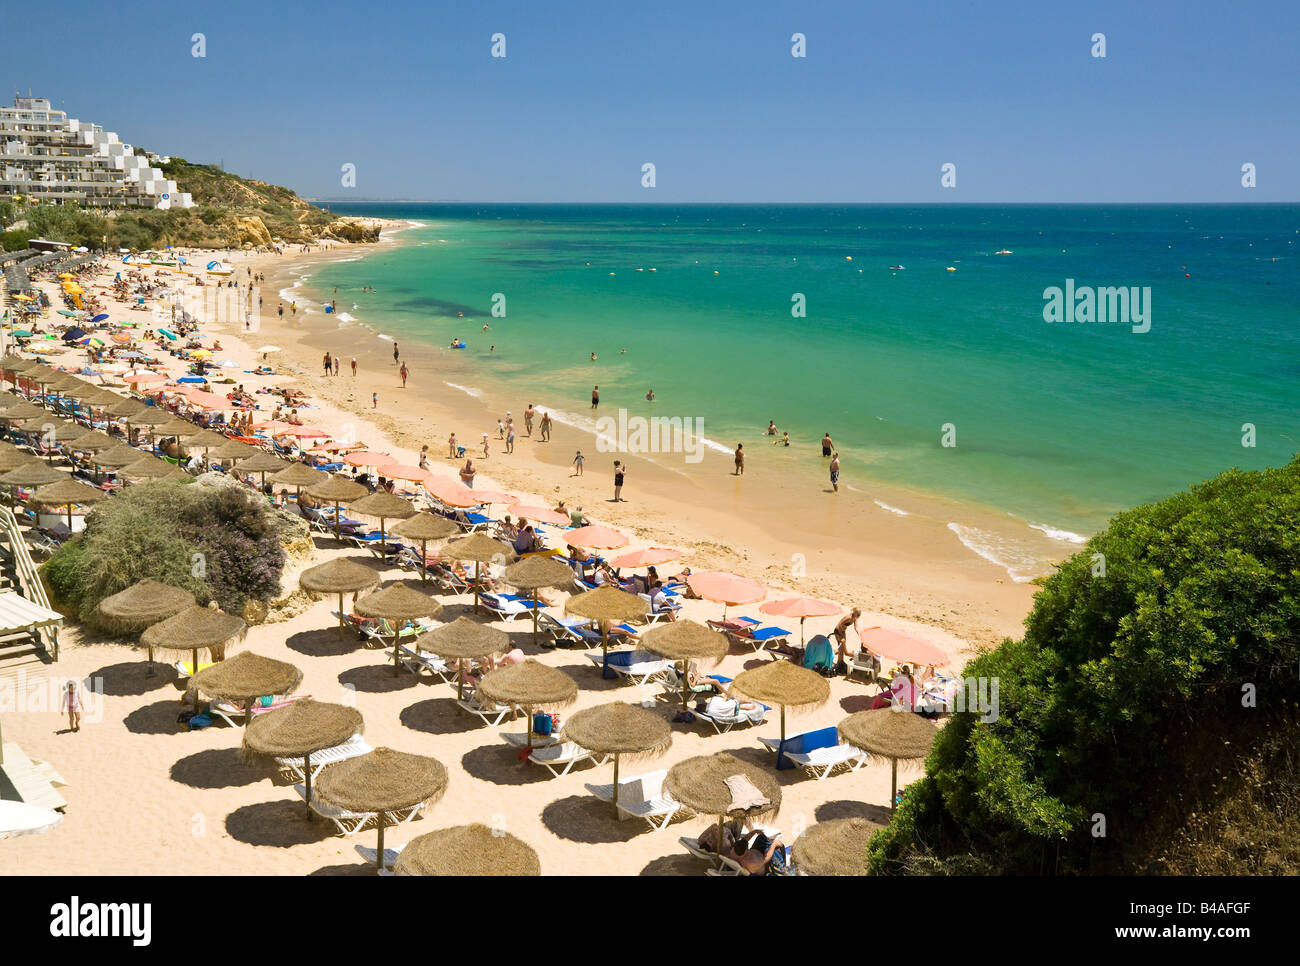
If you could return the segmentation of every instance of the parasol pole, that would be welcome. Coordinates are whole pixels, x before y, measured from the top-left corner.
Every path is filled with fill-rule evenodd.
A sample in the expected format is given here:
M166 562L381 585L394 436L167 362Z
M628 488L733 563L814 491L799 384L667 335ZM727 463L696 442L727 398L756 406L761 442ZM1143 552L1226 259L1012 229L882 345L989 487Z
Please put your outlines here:
M311 784L312 780L311 757L311 751L307 751L304 757L305 793L305 804L309 821L313 819L313 813L311 807Z

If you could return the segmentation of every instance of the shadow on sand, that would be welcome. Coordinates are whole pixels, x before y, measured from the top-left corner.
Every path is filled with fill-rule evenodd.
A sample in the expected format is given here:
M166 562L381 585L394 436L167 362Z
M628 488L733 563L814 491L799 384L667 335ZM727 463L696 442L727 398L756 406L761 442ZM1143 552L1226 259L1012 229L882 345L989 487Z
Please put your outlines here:
M225 822L227 832L238 841L252 845L287 848L321 841L331 837L337 830L332 823L319 817L309 821L305 804L296 796L291 799L284 799L243 806L230 813Z

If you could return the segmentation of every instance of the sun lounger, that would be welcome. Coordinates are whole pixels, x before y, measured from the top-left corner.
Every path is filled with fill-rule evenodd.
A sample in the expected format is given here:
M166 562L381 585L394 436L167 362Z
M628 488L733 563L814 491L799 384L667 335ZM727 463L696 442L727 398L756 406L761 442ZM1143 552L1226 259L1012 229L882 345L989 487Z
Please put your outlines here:
M652 607L645 617L648 624L655 624L662 620L674 620L681 609L681 605L670 602L663 602L658 608L654 607L651 597L643 593L636 595Z
M445 683L453 683L458 672L454 663L450 664L440 656L423 651L418 648L399 644L398 653L400 663L419 678L426 672L441 679Z
M526 732L501 732L502 739L516 748L522 749L530 746L530 735ZM546 747L559 743L564 740L559 734L545 735L532 734L531 739L531 747L536 748Z
M608 754L600 756L571 742L566 742L535 749L527 760L544 767L555 777L563 777L578 763L590 761L598 766L604 764L608 759Z
M759 738L760 743L769 750L777 754L777 768L782 769L799 766L819 780L826 778L834 769L847 766L851 771L857 771L867 760L866 754L850 745L840 744L837 728L830 727L789 737L784 742L774 738Z
M177 660L173 665L178 674L178 678L183 679L191 677L194 672L194 666L192 661L181 660ZM207 668L213 666L215 662L199 662L198 669L202 670Z
M496 521L484 514L460 510L456 510L454 519L466 533L473 533L485 530L495 525Z
M663 782L668 771L660 770L648 774L623 780L618 783L618 809L620 821L638 818L644 819L653 830L662 830L677 814L691 811L663 791ZM584 787L602 801L613 801L614 784L588 784Z
M342 744L315 752L311 756L312 778L314 782L322 769L327 765L368 753L374 749L358 733ZM305 757L275 757L276 765L299 781L305 780Z
M480 718L485 724L495 727L513 710L510 706L492 703L487 705L480 703L475 693L469 693L466 697L457 701L457 705L462 709Z
M586 652L585 656L598 667L605 668L637 685L643 685L661 676L673 665L654 652L639 650L623 651L611 650L607 654L597 651Z
M524 599L512 598L502 595L483 593L480 597L480 601L487 610L504 620L513 621L523 617L531 617L533 610L545 607L545 603Z
M600 633L591 628L588 621L579 618L557 617L543 612L539 614L539 628L547 632L556 643L600 643L602 639Z
M405 842L392 848L384 850L382 872L390 870L405 847ZM378 853L377 849L372 848L358 844L355 848L357 852L368 865L373 866L377 864Z
M734 641L750 644L756 653L761 651L770 646L775 648L788 642L792 632L778 627L756 627L744 628L730 632L728 636Z
M245 710L229 702L221 701L212 701L208 710L232 727L242 727L245 714ZM252 709L252 717L289 706L294 702L310 695L296 695L263 705L255 703Z
M333 806L313 795L309 803L310 808L317 814L335 824L342 835L353 835L378 816L376 812L355 812ZM392 814L399 824L409 821L424 808L424 802ZM300 798L306 799L306 789L304 784L298 783L293 786Z
M770 709L768 706L759 704L754 711L747 711L740 709L738 702L736 713L729 715L711 714L706 710L693 710L694 717L707 721L712 724L718 734L725 734L737 725L750 725L762 723Z

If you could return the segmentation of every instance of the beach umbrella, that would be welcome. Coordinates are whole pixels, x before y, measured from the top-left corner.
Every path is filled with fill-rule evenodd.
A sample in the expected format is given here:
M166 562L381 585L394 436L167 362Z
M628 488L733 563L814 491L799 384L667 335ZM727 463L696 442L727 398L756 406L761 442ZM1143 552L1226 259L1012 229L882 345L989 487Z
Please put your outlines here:
M98 430L89 430L71 441L71 448L77 451L92 452L98 452L106 450L117 445L119 441L103 432Z
M475 691L498 703L519 708L525 712L529 748L533 747L531 714L535 708L571 705L578 697L578 683L564 672L529 658L521 663L495 669L484 674Z
M739 673L732 683L732 690L763 704L775 704L781 707L781 744L786 740L786 708L797 712L824 705L830 698L829 682L816 672L787 661L779 660ZM779 749L777 764L781 768L782 755Z
M330 561L304 570L299 578L301 588L312 593L339 595L339 635L343 637L345 625L344 595L348 593L359 594L376 586L380 581L379 575L373 569L345 558L336 558Z
M253 446L233 439L227 439L226 441L213 446L207 451L206 455L209 462L219 462L224 463L229 461L246 459L258 454L260 450Z
M899 632L876 626L863 631L861 639L863 646L879 654L917 666L932 665L938 667L946 666L950 660L949 655L930 642Z
M388 454L372 451L362 450L344 454L343 461L350 465L356 467L381 467L386 464L398 462L395 458Z
M215 608L194 605L147 628L140 637L140 643L147 647L151 653L156 650L190 652L192 659L192 675L199 672L199 651L207 649L214 661L224 660L227 646L243 639L247 632L247 624L239 617Z
M243 704L245 710L244 725L247 726L252 719L253 702L259 698L291 694L302 681L302 671L292 664L244 651L232 658L227 659L201 670L191 678L191 687L196 693L200 691L217 700L224 700L234 704Z
M22 400L0 413L0 419L8 421L24 421L32 419L47 418L49 415L48 411L37 406L28 400Z
M724 604L723 619L725 619L727 607L755 602L761 600L766 596L766 592L762 586L751 579L727 572L701 572L687 577L687 584L699 597Z
M644 758L661 756L669 750L672 740L671 727L660 715L639 706L622 702L612 702L577 711L564 722L564 738L596 754L614 756L613 786L614 815L618 817L618 803L620 759L625 756Z
M568 531L564 534L564 538L567 543L575 547L601 549L614 549L625 546L630 541L626 536L617 531L610 528L596 525L590 525Z
M147 370L132 370L123 375L123 381L136 387L166 382L169 377L165 374Z
M72 507L81 504L97 503L107 498L107 494L98 488L73 479L62 473L62 479L36 489L31 498L32 502L41 505L67 508L68 529L72 530Z
M0 475L0 484L12 487L38 487L70 480L69 474L33 459L30 464L25 463L11 470Z
M111 631L121 634L137 633L196 604L192 592L147 578L100 601L96 608L96 615ZM148 658L152 675L153 650L149 647Z
M281 351L280 347L273 345L265 345L258 348L256 351L262 353L272 353Z
M147 406L126 417L125 421L130 433L139 428L149 429L151 445L154 434L153 428L167 424L173 418L173 414L163 409L153 406Z
M618 568L638 568L656 566L678 558L682 555L682 551L673 549L652 547L627 553L615 558L610 561L611 566Z
M388 519L404 520L415 515L418 511L410 502L385 491L380 490L357 499L349 505L349 512L368 516L377 517L380 522L380 558L385 560L387 555L385 526Z
M479 505L482 501L475 491L465 486L455 479L430 476L424 483L425 489L439 501L448 506L461 508Z
M693 661L709 661L716 665L729 651L729 642L726 636L706 626L687 619L681 619L650 628L640 635L637 645L678 663L682 685L682 710L686 711L689 701L689 664Z
M508 512L517 516L540 523L561 526L568 526L570 522L570 517L561 512L543 507L519 504L513 504L507 507Z
M309 487L306 492L309 497L334 505L335 513L335 537L339 540L340 522L340 508L342 504L351 502L368 494L367 487L343 477L331 475L328 479Z
M0 446L0 474L22 467L32 465L43 465L27 451L21 450L11 444L5 443Z
M416 837L405 845L393 866L395 876L506 876L513 877L541 875L540 861L535 850L516 836L479 823L432 831Z
M106 400L95 405L94 409L98 409L114 419L133 416L150 407L139 398L117 397L113 400Z
M884 826L861 817L853 817L815 823L806 830L793 845L793 863L800 875L821 876L864 876L867 871L867 846L872 836Z
M154 458L140 450L129 446L123 443L119 444L92 455L90 462L98 467L120 468L133 464L147 458Z
M503 492L483 489L474 490L466 488L476 499L476 504L509 504L517 501L517 497ZM386 471L387 467L380 468Z
M400 630L405 623L425 618L436 618L442 613L443 605L431 597L402 583L395 583L358 599L354 608L355 613L362 617L388 621L393 632L393 674L399 674L399 650Z
M676 764L669 769L664 781L664 789L674 800L699 814L717 816L717 843L720 848L723 841L723 824L728 819L758 820L777 814L781 805L781 787L773 774L729 753L719 753L712 755L692 757ZM758 793L753 797L746 796L745 780ZM739 800L732 785L741 785Z
M798 597L766 602L758 608L762 613L790 618L798 617L800 621L801 648L804 644L804 622L807 617L830 616L841 613L842 608L835 603L806 597Z
M271 477L273 483L295 487L296 498L300 499L302 487L315 485L324 481L329 476L326 472L299 462L295 462Z
M448 659L455 659L459 665L466 660L480 659L492 654L504 654L509 648L509 637L504 631L481 624L462 616L451 622L442 625L419 636L415 642L418 649ZM458 676L458 699L463 697L463 673Z
M461 532L460 526L453 521L426 511L422 511L394 525L391 531L394 535L421 542L421 584L427 582L427 541L438 540L446 539Z
M513 556L513 548L480 532L448 542L440 552L440 556L463 562L472 560L475 564L474 597L476 611L481 609L479 601L481 589L481 564L497 561L503 562Z
M152 480L168 478L176 471L176 467L156 457L145 455L134 462L117 469L117 475L131 479L144 480Z
M607 660L608 642L608 627L610 623L644 619L650 608L649 603L640 597L610 586L604 586L569 597L565 603L565 615L583 617L599 623L602 636L602 651ZM602 674L609 673L607 669Z
M375 866L382 869L384 862L384 832L387 825L395 824L394 813L407 812L440 799L448 786L447 768L434 758L401 752L380 746L370 753L327 766L321 773L317 787L317 798L329 804L351 812L375 813L378 832Z
M870 755L889 759L891 763L891 786L890 809L892 813L896 809L898 764L900 760L916 760L928 757L938 730L918 714L892 707L858 712L842 720L837 728L840 740Z
M259 452L236 463L234 468L242 473L257 473L261 475L262 486L264 487L267 473L277 473L287 468L290 465L283 460L269 453Z
M574 580L574 572L568 565L553 557L547 556L530 556L507 567L505 573L505 582L513 587L530 592L534 606L532 610L533 634L533 643L537 644L538 632L538 613L540 609L537 591L542 588L555 588L560 589L572 587Z
M0 840L31 834L43 834L59 824L64 818L62 813L20 801L0 799Z
M175 437L179 440L199 435L203 430L195 424L177 416L173 416L169 421L152 428L153 434L160 438Z
M312 794L312 754L343 744L363 732L362 714L354 707L317 701L305 696L283 708L260 715L246 725L242 747L246 760L256 756L279 758L302 758L305 786L305 801L309 817Z

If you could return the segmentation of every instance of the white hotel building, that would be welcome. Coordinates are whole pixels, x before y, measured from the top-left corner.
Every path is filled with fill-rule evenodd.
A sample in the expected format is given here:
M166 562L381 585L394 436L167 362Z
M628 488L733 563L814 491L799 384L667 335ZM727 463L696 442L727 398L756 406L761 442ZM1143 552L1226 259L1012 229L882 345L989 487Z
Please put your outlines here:
M0 198L19 196L36 203L53 204L73 203L97 207L187 208L194 206L189 193L177 193L175 180L166 179L156 165L168 159L136 152L131 145L120 142L117 134L90 123L68 118L66 112L52 110L48 99L16 96L12 108L0 107Z

